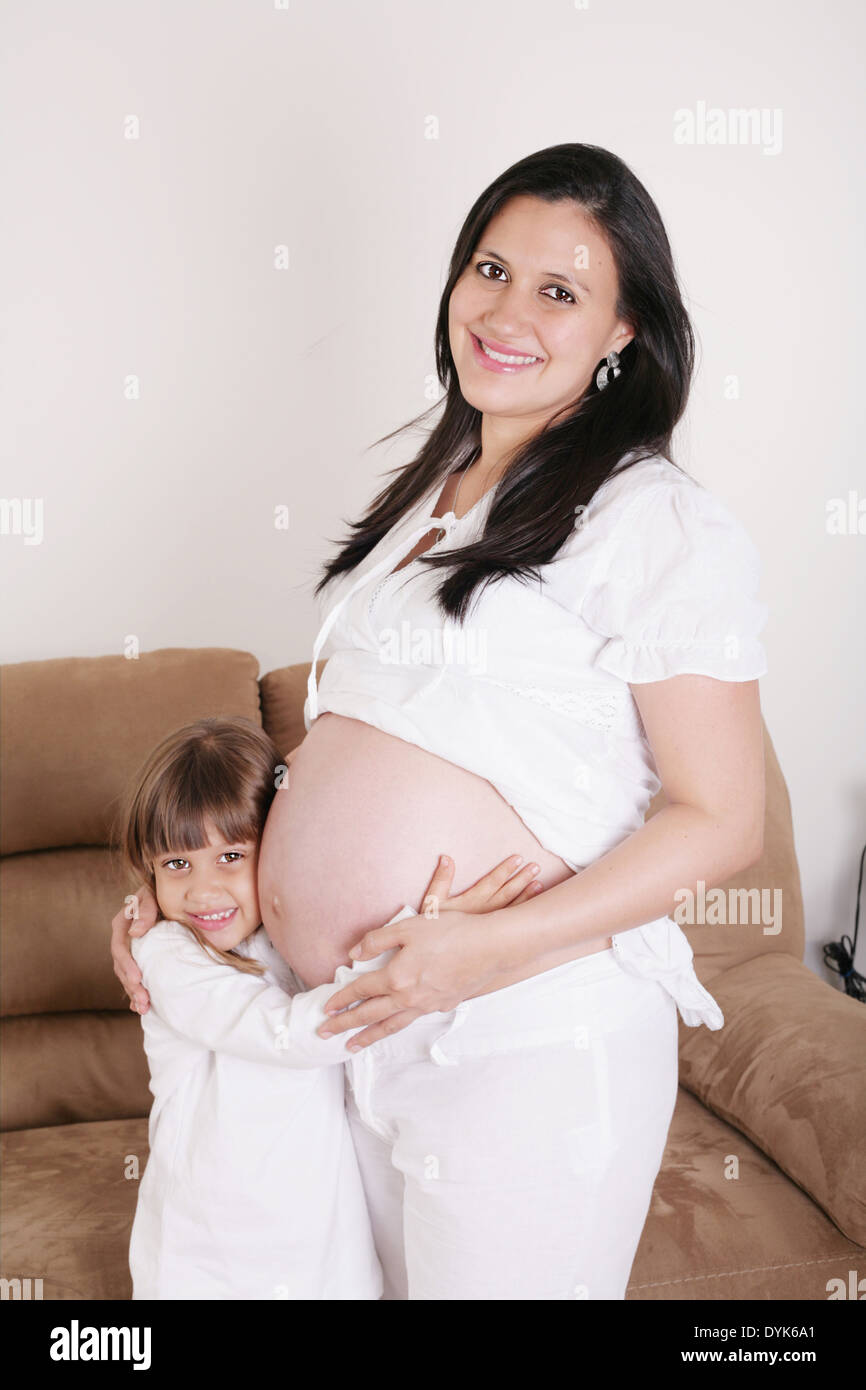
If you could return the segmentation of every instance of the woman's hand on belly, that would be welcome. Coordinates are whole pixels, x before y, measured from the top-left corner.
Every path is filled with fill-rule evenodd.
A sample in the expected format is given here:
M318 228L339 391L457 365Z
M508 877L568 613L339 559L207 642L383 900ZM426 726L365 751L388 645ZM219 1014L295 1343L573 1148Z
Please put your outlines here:
M423 897L422 914L368 932L349 954L356 959L371 958L395 947L400 948L383 968L365 973L325 1001L328 1014L344 1010L317 1031L324 1037L371 1023L347 1045L353 1051L404 1028L424 1013L452 1010L460 1002L514 981L500 976L482 926L484 914L529 900L543 889L535 879L537 864L520 867L520 858L508 858L458 896L448 896L455 868L452 860L443 855Z

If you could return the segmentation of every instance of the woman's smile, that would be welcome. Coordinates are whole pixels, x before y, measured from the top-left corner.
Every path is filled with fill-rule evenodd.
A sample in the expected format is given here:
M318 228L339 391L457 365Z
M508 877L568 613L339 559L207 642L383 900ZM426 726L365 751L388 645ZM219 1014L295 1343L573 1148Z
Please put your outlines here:
M470 331L469 333L476 361L487 370L503 373L513 373L527 370L542 364L544 359L538 356L518 352L516 349L507 347L491 339L482 339Z

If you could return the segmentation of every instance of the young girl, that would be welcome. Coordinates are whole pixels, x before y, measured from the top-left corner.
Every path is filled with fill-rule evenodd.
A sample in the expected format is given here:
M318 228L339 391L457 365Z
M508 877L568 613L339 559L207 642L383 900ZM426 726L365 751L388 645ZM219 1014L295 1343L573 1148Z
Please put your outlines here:
M269 736L249 719L203 719L165 738L143 766L122 814L119 841L126 868L147 886L127 901L153 894L162 920L131 944L153 1007L141 1019L154 1099L149 1122L150 1153L140 1188L129 1253L134 1299L379 1299L383 1281L344 1105L343 1063L352 1057L346 1046L360 1029L323 1039L315 1031L325 1021L324 1005L337 985L385 964L393 952L338 970L334 981L307 992L263 931L257 893L257 857L261 832L274 795L288 788L284 759ZM436 870L425 897L428 912L448 908L481 913L519 901L532 891L525 870L505 880L513 865L507 860L464 893L445 901L453 870ZM415 914L407 904L391 921Z

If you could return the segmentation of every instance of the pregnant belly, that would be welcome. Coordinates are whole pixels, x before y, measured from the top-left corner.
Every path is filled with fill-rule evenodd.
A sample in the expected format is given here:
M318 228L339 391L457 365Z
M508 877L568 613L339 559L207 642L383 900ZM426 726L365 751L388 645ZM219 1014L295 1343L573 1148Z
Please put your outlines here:
M518 854L540 866L539 881L547 888L573 875L560 858L544 850L516 813L487 781L439 757L355 719L327 713L319 717L293 759L287 786L276 794L268 816L259 854L259 892L263 923L274 944L309 989L331 980L338 965L349 963L348 950L368 929L382 925L406 903L418 911L440 854L449 854L456 864L451 894L459 893L508 856ZM610 946L610 937L599 937L545 961L545 968Z

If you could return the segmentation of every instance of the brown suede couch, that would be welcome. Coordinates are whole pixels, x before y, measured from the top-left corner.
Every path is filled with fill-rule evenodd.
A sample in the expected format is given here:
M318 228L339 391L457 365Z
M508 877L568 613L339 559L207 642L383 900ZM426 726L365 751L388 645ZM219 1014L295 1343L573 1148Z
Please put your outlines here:
M126 1253L140 1175L147 1157L148 1076L138 1016L130 1012L109 958L109 924L127 888L106 843L119 796L146 754L166 733L203 715L244 715L260 720L285 752L302 741L306 664L259 675L256 658L239 650L165 648L131 660L114 656L19 663L0 668L3 770L0 782L0 891L2 895L2 1284L4 1297L34 1297L39 1278L44 1299L127 1299L132 1291ZM699 974L726 1014L722 1031L680 1026L680 1095L627 1294L633 1300L808 1299L849 1296L866 1264L866 1162L864 1156L866 1009L805 968L802 904L786 784L765 728L767 803L764 853L760 861L724 888L781 891L782 929L774 934L761 924L687 926Z

